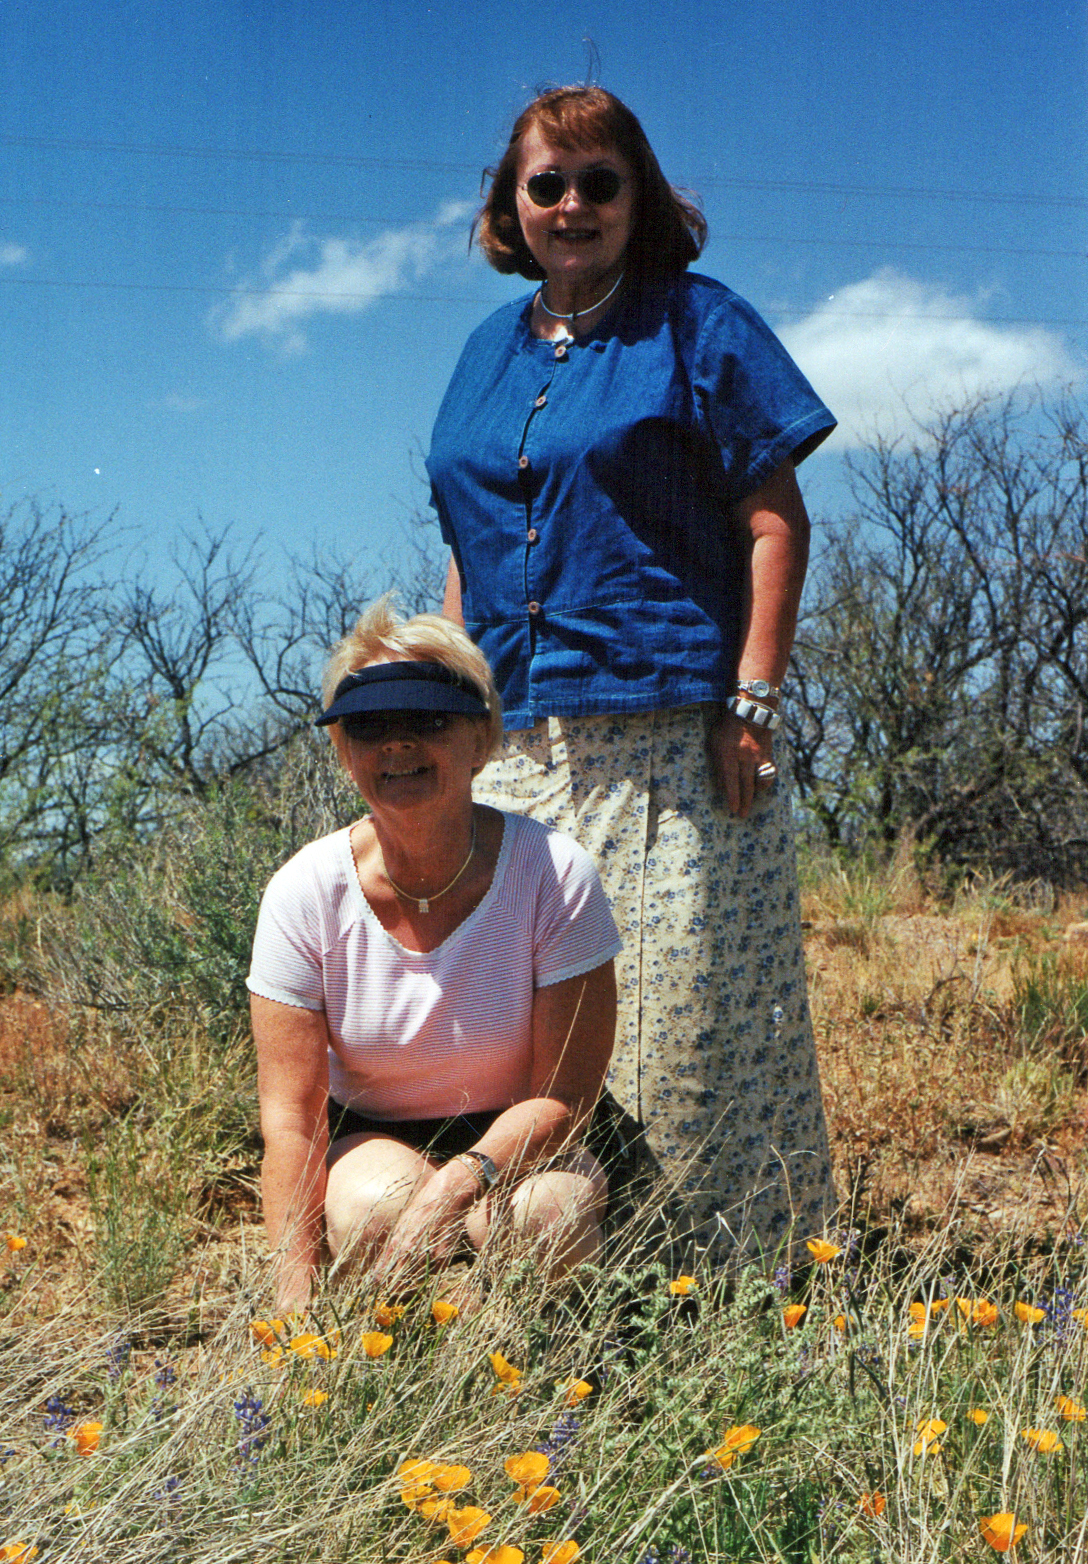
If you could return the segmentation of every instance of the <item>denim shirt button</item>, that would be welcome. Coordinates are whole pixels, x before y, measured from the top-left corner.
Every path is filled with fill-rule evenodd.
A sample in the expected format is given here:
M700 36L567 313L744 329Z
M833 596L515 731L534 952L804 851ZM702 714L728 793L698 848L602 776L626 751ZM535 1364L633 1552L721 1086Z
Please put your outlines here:
M535 400L533 405L537 408L543 408L547 403L547 396L544 394L540 394Z
M554 355L556 359L564 359L567 355L567 349L566 345L561 343L555 349Z
M531 616L536 616L540 614L541 610L541 605L535 601L530 601L527 606L528 612Z
M527 533L527 539L528 543L533 544L538 540L538 530L530 526Z
M518 459L518 469L524 471L529 467L529 458L523 454Z

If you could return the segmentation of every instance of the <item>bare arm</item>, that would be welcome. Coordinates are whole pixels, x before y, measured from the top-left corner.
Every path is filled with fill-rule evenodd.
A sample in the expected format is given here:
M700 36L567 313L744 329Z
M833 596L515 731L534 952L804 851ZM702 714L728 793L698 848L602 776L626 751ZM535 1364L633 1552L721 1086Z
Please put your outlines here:
M270 1247L276 1258L277 1307L303 1310L308 1304L319 1257L325 1190L325 1160L328 1147L327 1107L328 1095L328 1034L325 1013L282 1004L252 994L250 1015L257 1050L261 1129L265 1147L261 1175L263 1213Z
M809 522L792 463L788 458L763 485L736 506L733 519L747 550L737 677L764 680L779 686L788 668L808 560ZM748 725L723 709L712 729L709 742L710 764L716 781L733 813L745 818L755 797L756 767L771 758L772 735L765 729Z
M463 616L460 577L455 561L451 555L448 567L443 604L443 615L462 627L464 623Z

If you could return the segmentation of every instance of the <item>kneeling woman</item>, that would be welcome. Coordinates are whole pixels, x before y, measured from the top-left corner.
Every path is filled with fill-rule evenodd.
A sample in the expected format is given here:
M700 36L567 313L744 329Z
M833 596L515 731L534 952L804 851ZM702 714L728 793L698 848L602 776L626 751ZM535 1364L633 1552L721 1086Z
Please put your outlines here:
M460 628L434 615L399 622L382 599L333 650L326 672L324 725L370 812L362 820L304 848L273 876L262 902L248 982L259 1067L264 1215L277 1266L279 1307L305 1306L321 1253L322 1219L332 1255L356 1258L384 1284L452 1254L465 1237L478 1249L496 1227L546 1243L552 1274L596 1254L608 1188L603 1170L580 1140L600 1094L614 1038L616 930L592 861L572 840L524 818L472 803L471 785L502 739L499 701L486 660Z

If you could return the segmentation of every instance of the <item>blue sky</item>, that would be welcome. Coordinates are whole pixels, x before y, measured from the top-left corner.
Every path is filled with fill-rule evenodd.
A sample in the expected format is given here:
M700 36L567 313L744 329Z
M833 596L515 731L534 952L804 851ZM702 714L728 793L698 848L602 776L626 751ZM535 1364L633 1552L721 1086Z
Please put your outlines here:
M114 511L152 562L198 517L260 543L270 562L317 545L372 561L375 590L384 584L380 559L427 496L418 476L433 416L465 336L487 311L528 286L493 274L465 246L483 165L498 156L513 116L540 84L586 79L589 37L599 79L636 109L669 177L702 194L712 237L699 268L748 296L780 333L846 429L807 465L804 482L816 518L841 503L841 456L866 428L895 432L907 418L981 389L1076 383L1088 362L1088 12L1080 3L898 3L596 3L471 0L459 5L343 0L0 1L0 504L32 493L102 517Z

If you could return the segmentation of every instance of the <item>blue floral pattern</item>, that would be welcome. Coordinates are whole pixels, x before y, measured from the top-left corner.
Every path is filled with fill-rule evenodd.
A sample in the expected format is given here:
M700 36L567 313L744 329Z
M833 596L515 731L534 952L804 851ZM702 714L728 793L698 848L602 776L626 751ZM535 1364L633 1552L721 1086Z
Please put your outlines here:
M503 750L474 787L476 800L529 815L575 837L595 858L624 943L617 965L619 1020L609 1086L625 1108L643 1123L651 1153L674 1188L701 1244L715 1251L776 1249L791 1232L799 1239L822 1230L835 1202L803 961L790 801L781 773L744 822L732 816L712 791L705 756L705 709L692 707L627 715L548 719L507 735Z

